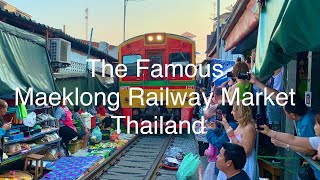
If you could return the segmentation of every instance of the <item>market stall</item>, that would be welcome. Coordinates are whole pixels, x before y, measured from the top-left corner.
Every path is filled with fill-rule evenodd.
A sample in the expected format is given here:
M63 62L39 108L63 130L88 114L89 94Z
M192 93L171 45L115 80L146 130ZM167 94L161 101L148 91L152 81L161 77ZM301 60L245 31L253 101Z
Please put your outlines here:
M13 123L11 129L5 133L1 140L2 142L0 149L2 150L0 163L1 171L6 171L22 170L21 164L25 157L35 153L41 154L45 157L46 153L54 149L59 149L60 139L56 123L56 119L51 116L52 110L52 106L43 106L29 105L36 101L30 98L31 94L41 92L47 94L54 92L56 87L51 74L47 52L45 40L40 37L4 23L0 21L0 52L2 69L0 73L0 97L5 100L8 105L8 110L1 120L4 124L9 122ZM21 93L21 98L27 101L27 107L21 103L17 104L15 102L17 87ZM30 87L34 91L28 94ZM2 174L6 175L6 172L0 172Z

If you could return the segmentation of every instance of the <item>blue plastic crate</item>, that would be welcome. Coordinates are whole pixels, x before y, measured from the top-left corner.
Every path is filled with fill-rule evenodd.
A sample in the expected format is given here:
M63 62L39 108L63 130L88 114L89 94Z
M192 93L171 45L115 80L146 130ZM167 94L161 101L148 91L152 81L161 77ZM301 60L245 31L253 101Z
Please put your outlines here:
M9 143L11 141L15 141L24 139L24 134L22 133L18 133L20 134L14 134L16 135L9 136Z
M4 136L6 137L10 137L13 133L14 134L20 133L20 130L18 129L12 129L8 131L7 130Z

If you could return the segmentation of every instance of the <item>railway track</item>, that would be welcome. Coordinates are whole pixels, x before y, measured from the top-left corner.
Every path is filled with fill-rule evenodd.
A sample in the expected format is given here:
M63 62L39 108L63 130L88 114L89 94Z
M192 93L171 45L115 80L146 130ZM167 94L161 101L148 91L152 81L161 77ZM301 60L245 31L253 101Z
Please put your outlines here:
M132 180L139 179L155 179L160 171L160 167L164 154L170 145L173 141L173 135L139 135L133 139L128 142L128 144L117 151L111 156L97 167L95 167L95 170L89 173L81 179L86 179L90 180L94 179L111 180L128 179Z

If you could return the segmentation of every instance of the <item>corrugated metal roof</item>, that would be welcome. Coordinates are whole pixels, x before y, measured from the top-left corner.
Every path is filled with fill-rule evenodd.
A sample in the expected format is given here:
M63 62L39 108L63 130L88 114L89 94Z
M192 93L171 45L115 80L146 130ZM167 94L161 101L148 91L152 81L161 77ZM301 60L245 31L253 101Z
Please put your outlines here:
M86 77L86 73L73 73L67 72L69 73L53 73L53 76L58 79L74 78L85 77Z
M189 32L186 32L181 35L181 36L190 37L192 38L197 37L195 35Z
M64 33L62 30L54 28L44 24L38 23L37 22L33 20L11 12L1 7L0 8L0 21L4 21L4 22L19 28L24 29L28 31L33 30L31 32L41 36L43 37L45 36L44 34L40 34L42 29L43 32L48 31L53 34L57 38L61 38L71 42L71 44L72 48L76 49L82 52L87 53L89 47L88 45L73 37ZM97 56L98 58L105 59L110 62L118 62L118 60L110 56L105 53L94 48L92 48L91 51L91 55L93 56ZM29 25L28 26L21 27L24 23Z

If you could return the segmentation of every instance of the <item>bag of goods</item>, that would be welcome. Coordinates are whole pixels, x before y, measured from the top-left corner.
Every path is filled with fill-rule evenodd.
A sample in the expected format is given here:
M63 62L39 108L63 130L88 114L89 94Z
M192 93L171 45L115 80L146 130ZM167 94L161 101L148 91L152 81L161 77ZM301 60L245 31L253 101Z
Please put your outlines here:
M6 150L4 150L8 153L15 153L16 151L16 145L14 144L12 145L6 146Z
M163 163L163 167L171 170L178 170L178 168L181 162L180 162L175 158L170 157L166 157L162 162Z
M110 140L113 141L117 140L119 137L119 133L118 135L115 131L110 137Z
M24 148L28 150L31 150L31 146L29 144L23 143L22 145L21 143L21 148Z
M91 138L90 138L92 142L97 143L99 143L102 139L102 134L99 127L97 126L98 127L94 128L93 132L92 130Z
M93 117L90 113L86 112L84 113L83 113L79 116L81 116L81 120L86 127L90 129L91 129L91 117Z
M191 153L190 153L186 155L181 163L177 172L176 177L179 180L186 180L190 178L197 170L198 166L200 162L200 161L199 157L196 156Z

